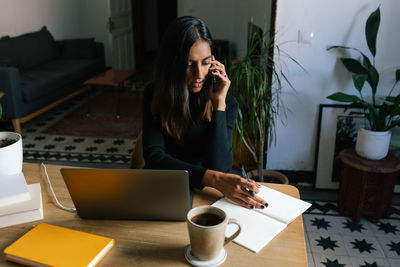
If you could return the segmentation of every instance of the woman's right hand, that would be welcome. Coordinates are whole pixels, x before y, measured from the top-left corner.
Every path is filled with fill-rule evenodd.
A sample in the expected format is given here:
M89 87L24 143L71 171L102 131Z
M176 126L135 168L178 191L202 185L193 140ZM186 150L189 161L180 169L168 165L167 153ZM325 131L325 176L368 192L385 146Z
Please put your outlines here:
M263 209L268 205L265 200L262 199L256 195L259 191L258 185L252 180L248 181L242 177L238 175L229 173L225 173L211 170L207 170L204 175L202 185L212 187L220 191L225 197L239 205L248 208L256 208ZM251 195L251 190L256 194L253 198Z
M228 77L225 68L224 64L216 60L214 56L212 56L211 66L209 70L213 73L212 74L216 80L215 83L214 87L215 91L211 93L212 100L214 108L214 110L218 110L223 111L226 109L226 104L225 102L226 98L231 82Z

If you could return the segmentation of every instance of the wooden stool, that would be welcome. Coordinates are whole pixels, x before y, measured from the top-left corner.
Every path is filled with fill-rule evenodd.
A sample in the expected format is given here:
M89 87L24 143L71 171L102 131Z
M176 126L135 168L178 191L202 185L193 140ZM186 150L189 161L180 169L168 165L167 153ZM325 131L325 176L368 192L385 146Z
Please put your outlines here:
M341 161L341 171L339 193L339 210L342 215L345 211L349 211L353 214L352 221L359 222L361 216L372 216L372 222L378 222L381 217L387 217L389 214L395 182L400 168L400 159L393 154L389 153L386 158L377 161L373 160L369 160L358 156L353 148L348 148L340 152L339 157Z

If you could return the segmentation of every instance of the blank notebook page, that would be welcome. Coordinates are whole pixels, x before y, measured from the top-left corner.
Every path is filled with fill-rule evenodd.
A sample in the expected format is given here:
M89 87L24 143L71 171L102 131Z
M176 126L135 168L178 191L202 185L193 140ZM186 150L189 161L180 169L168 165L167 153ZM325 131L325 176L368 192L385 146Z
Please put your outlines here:
M255 211L263 214L287 224L291 222L310 207L312 205L309 203L301 200L282 193L264 186L261 186L258 194L256 195L262 198L268 203L268 207L264 209L256 209Z
M223 210L227 213L228 218L233 218L239 221L241 228L241 233L233 241L247 248L256 253L260 250L285 228L286 228L286 224L285 224L249 209L246 209L240 206L233 204L225 199L221 199L212 205ZM228 224L226 232L226 237L230 236L237 230L237 226L234 224Z

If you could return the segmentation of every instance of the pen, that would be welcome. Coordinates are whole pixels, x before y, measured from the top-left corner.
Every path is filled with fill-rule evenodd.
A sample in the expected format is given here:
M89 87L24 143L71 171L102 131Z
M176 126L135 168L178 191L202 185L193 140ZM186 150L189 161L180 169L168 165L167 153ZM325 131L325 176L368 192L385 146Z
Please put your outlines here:
M249 179L246 172L243 164L241 164L241 169L242 175L248 182L249 180ZM255 196L254 191L249 191L251 192L251 196L253 197Z

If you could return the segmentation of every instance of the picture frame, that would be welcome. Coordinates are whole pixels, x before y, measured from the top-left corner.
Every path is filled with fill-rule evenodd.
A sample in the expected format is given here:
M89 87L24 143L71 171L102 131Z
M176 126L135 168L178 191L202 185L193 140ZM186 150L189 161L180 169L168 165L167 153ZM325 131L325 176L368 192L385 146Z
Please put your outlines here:
M313 186L317 189L339 189L340 162L338 156L341 150L348 147L355 147L356 134L359 127L365 127L367 120L359 115L350 115L349 112L344 112L346 105L342 104L320 104L319 109L318 128L314 167L315 179ZM400 157L400 127L395 127L391 129L391 140L389 148L389 152L394 154L395 156ZM400 193L400 174L397 178L394 193Z
M349 115L349 112L345 112L346 105L342 104L319 104L319 113L318 128L315 159L314 169L315 173L315 177L314 188L319 189L338 189L339 187L340 163L338 157L341 150L348 147L355 147L355 143L358 127L364 127L366 119L358 115Z

